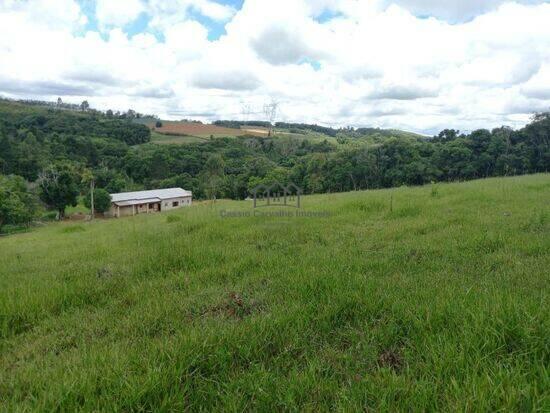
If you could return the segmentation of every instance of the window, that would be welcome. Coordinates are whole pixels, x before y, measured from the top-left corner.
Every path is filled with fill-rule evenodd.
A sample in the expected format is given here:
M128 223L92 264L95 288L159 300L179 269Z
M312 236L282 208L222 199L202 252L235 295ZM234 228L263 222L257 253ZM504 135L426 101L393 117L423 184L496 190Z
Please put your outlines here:
M172 207L176 207L179 206L179 202L178 201L174 201L173 203L172 201Z

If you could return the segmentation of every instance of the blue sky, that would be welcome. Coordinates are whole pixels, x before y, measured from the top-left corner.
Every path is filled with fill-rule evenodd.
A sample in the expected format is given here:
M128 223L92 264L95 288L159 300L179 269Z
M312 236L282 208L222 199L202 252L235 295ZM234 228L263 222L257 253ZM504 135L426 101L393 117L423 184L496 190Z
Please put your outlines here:
M188 13L190 18L204 25L208 30L208 38L211 40L216 40L225 33L225 22L216 20L203 15L191 9ZM149 27L148 27L152 17L147 13L143 12L134 20L122 28L130 37L140 33L148 32L154 34L159 40L163 39L162 33ZM81 9L88 19L88 23L85 28L86 31L92 31L101 32L96 14L96 4L95 0L78 0ZM244 0L221 0L216 2L228 6L236 10L241 10Z
M189 18L197 21L208 29L208 36L209 40L216 40L226 33L225 28L226 21L217 21L192 9L188 11ZM151 21L151 17L148 13L143 12L134 20L123 27L123 30L130 36L146 32L154 34L158 39L162 41L163 37L162 33L149 27ZM95 31L101 33L96 13L96 4L95 0L77 0L80 6L82 11L86 16L88 21L84 31ZM319 23L324 23L340 15L340 13L327 7L314 17ZM244 0L218 0L217 3L229 6L235 10L239 10L243 7Z

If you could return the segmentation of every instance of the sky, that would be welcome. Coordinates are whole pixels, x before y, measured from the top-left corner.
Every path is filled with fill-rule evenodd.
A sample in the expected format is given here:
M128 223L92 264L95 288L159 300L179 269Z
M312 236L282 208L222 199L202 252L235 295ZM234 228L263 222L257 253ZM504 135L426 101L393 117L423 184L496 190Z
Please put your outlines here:
M397 128L431 135L447 127L465 131L506 125L517 128L527 123L534 112L550 110L550 1L529 0L216 0L0 0L0 96L18 99L62 100L76 104L86 99L94 109L133 110L147 114L156 114L165 119L265 119L262 108L273 100L278 103L277 121L316 123L336 127L341 126Z

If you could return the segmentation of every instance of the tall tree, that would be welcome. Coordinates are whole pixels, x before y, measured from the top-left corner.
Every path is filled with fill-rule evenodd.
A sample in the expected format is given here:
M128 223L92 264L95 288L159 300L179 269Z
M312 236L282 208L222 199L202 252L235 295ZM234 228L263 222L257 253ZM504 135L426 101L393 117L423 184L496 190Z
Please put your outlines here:
M65 210L67 206L76 206L79 193L80 176L70 164L62 163L57 165L53 165L43 171L40 175L38 181L40 192L40 198L49 208L54 209L58 212L58 219L64 218L65 214Z
M103 213L109 210L111 206L111 197L109 193L105 189L99 188L94 188L94 209L96 212ZM91 195L90 190L84 200L84 203L87 208L91 208Z

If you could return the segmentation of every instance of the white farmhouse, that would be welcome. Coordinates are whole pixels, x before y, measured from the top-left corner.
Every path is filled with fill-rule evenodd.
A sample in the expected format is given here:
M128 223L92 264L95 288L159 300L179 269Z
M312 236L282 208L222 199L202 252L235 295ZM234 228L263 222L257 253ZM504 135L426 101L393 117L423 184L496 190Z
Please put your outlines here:
M111 208L109 212L110 216L115 217L130 216L138 214L164 211L192 205L192 192L179 188L169 188L167 189L162 189L132 192L119 193L111 194Z

